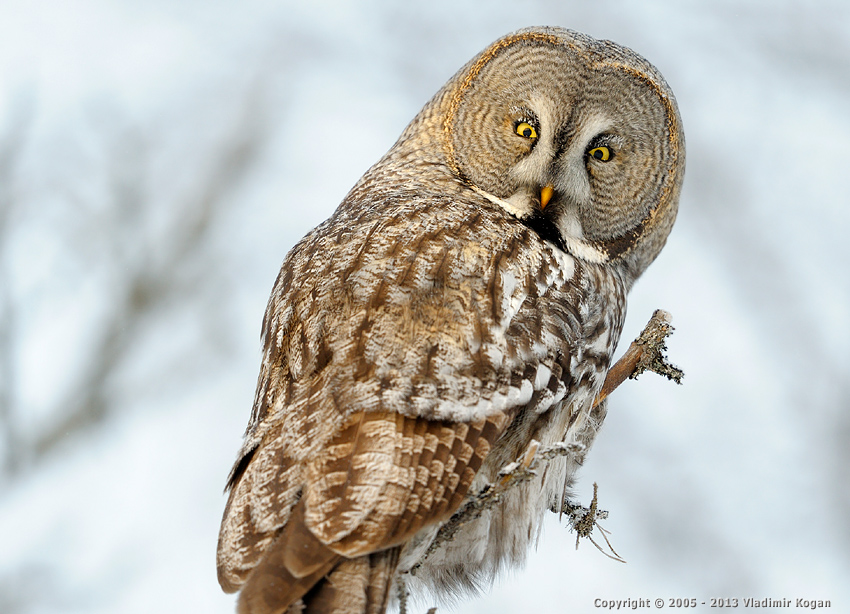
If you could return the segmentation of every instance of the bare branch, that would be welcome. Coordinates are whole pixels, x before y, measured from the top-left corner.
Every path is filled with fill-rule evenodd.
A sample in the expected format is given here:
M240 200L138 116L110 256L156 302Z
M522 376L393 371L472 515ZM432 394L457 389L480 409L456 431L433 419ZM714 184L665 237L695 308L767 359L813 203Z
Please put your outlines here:
M480 516L499 502L505 493L518 485L528 481L537 475L535 470L543 463L547 463L557 457L584 452L584 446L576 443L569 444L560 442L547 446L541 446L536 440L532 440L522 458L505 466L499 473L499 479L493 484L487 485L478 493L469 497L467 501L442 527L420 560L408 572L415 575L417 569L435 552L447 542L451 541L459 529Z
M409 592L404 581L403 577L399 576L396 581L397 597L399 604L399 614L408 614L408 607L407 609Z
M665 339L675 330L671 324L672 316L667 312L659 309L654 312L651 318L638 338L632 342L625 354L609 370L601 390L594 403L594 408L600 403L614 390L627 379L635 379L645 371L650 370L680 384L684 375L683 371L671 364L664 355L666 348Z
M396 586L399 609L399 614L408 614L408 602L410 593L407 589L405 581L403 576L399 576L396 580ZM432 607L427 610L426 614L436 614L437 610L437 607Z
M598 520L608 518L608 511L598 509L598 486L594 481L593 488L593 496L589 509L579 504L564 498L560 509L551 509L551 511L567 516L572 529L576 532L576 550L579 546L580 539L586 538L601 552L606 556L620 562L626 562L614 549L607 537L608 531L598 524ZM594 528L598 528L611 553L606 552L591 536Z

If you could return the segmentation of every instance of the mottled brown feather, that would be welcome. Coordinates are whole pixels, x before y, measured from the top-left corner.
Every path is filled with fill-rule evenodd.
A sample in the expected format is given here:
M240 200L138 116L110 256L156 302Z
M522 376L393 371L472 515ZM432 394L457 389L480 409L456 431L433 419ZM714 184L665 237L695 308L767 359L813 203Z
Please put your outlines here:
M394 413L375 412L351 416L338 436L334 438L308 469L308 486L304 498L307 504L305 519L311 531L328 546L347 557L353 557L402 543L425 525L442 521L454 512L466 494L485 453L508 423L508 416L501 414L471 423L458 423L411 418ZM418 456L417 463L413 463L415 449L426 450L426 442L435 440L437 444L434 458ZM351 450L350 455L344 461L338 457L339 450ZM487 440L481 441L485 425Z
M307 529L303 521L304 505L300 502L295 506L289 521L278 538L265 553L262 559L252 572L242 589L238 603L238 614L281 614L295 601L300 598L338 563L340 556L328 548Z
M342 599L353 612L366 612L366 603L384 603L397 559L376 559L370 564L370 554L393 551L425 526L444 521L459 508L485 456L510 420L504 413L471 423L436 421L407 417L396 413L376 412L353 414L308 468L306 491L293 510L283 530L243 585L239 603L239 614L272 614L285 612L295 601L302 598L307 612L349 611L330 608ZM421 451L436 447L435 459L426 454L427 467L421 466ZM367 600L365 591L367 587L377 595ZM375 584L379 578L387 584L382 588ZM374 581L362 584L372 573Z
M385 610L390 596L392 585L392 578L398 562L399 547L351 559L344 559L334 568L332 572L302 598L303 611L314 613L354 614L382 614Z

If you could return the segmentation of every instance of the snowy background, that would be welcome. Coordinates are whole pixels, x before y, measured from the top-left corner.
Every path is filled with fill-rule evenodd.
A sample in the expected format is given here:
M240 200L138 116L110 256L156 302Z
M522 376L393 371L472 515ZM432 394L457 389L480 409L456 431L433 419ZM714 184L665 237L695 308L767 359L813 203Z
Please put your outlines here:
M677 95L687 135L688 165L678 223L664 252L633 290L624 341L633 338L657 306L672 312L676 329L669 356L687 372L681 388L650 374L613 395L608 420L581 476L579 495L587 503L595 480L613 544L629 564L614 563L585 542L576 553L573 536L553 515L525 570L503 576L488 595L459 604L459 613L591 611L594 598L829 598L835 611L850 607L850 282L847 234L850 227L850 3L763 2L487 1L371 2L83 0L65 2L4 0L0 4L0 613L233 613L234 597L222 594L215 580L215 543L225 499L221 491L248 417L259 363L259 326L268 294L284 254L307 230L328 216L358 177L384 152L425 102L461 65L495 38L526 25L561 25L629 45L658 66Z

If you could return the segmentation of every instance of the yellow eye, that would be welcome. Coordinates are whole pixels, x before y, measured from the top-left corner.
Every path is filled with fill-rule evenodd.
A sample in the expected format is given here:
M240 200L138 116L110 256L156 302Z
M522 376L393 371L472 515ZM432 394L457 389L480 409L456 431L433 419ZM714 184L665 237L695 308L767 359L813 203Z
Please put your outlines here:
M613 152L606 146L600 146L592 149L588 152L589 156L597 160L605 162L609 161L613 156Z
M520 122L516 127L516 133L519 135L529 139L533 139L537 138L537 132L533 126L526 122Z

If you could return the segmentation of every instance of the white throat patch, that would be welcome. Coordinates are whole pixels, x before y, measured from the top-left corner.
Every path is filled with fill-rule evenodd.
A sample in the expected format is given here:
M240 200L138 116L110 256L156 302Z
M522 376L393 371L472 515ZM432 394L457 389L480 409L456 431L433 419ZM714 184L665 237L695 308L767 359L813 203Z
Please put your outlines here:
M591 244L581 238L564 234L561 229L561 235L568 252L581 260L592 263L604 263L610 260L608 254ZM471 189L491 202L501 207L510 214L521 221L527 216L531 214L531 211L523 209L504 199L500 198L473 185Z

